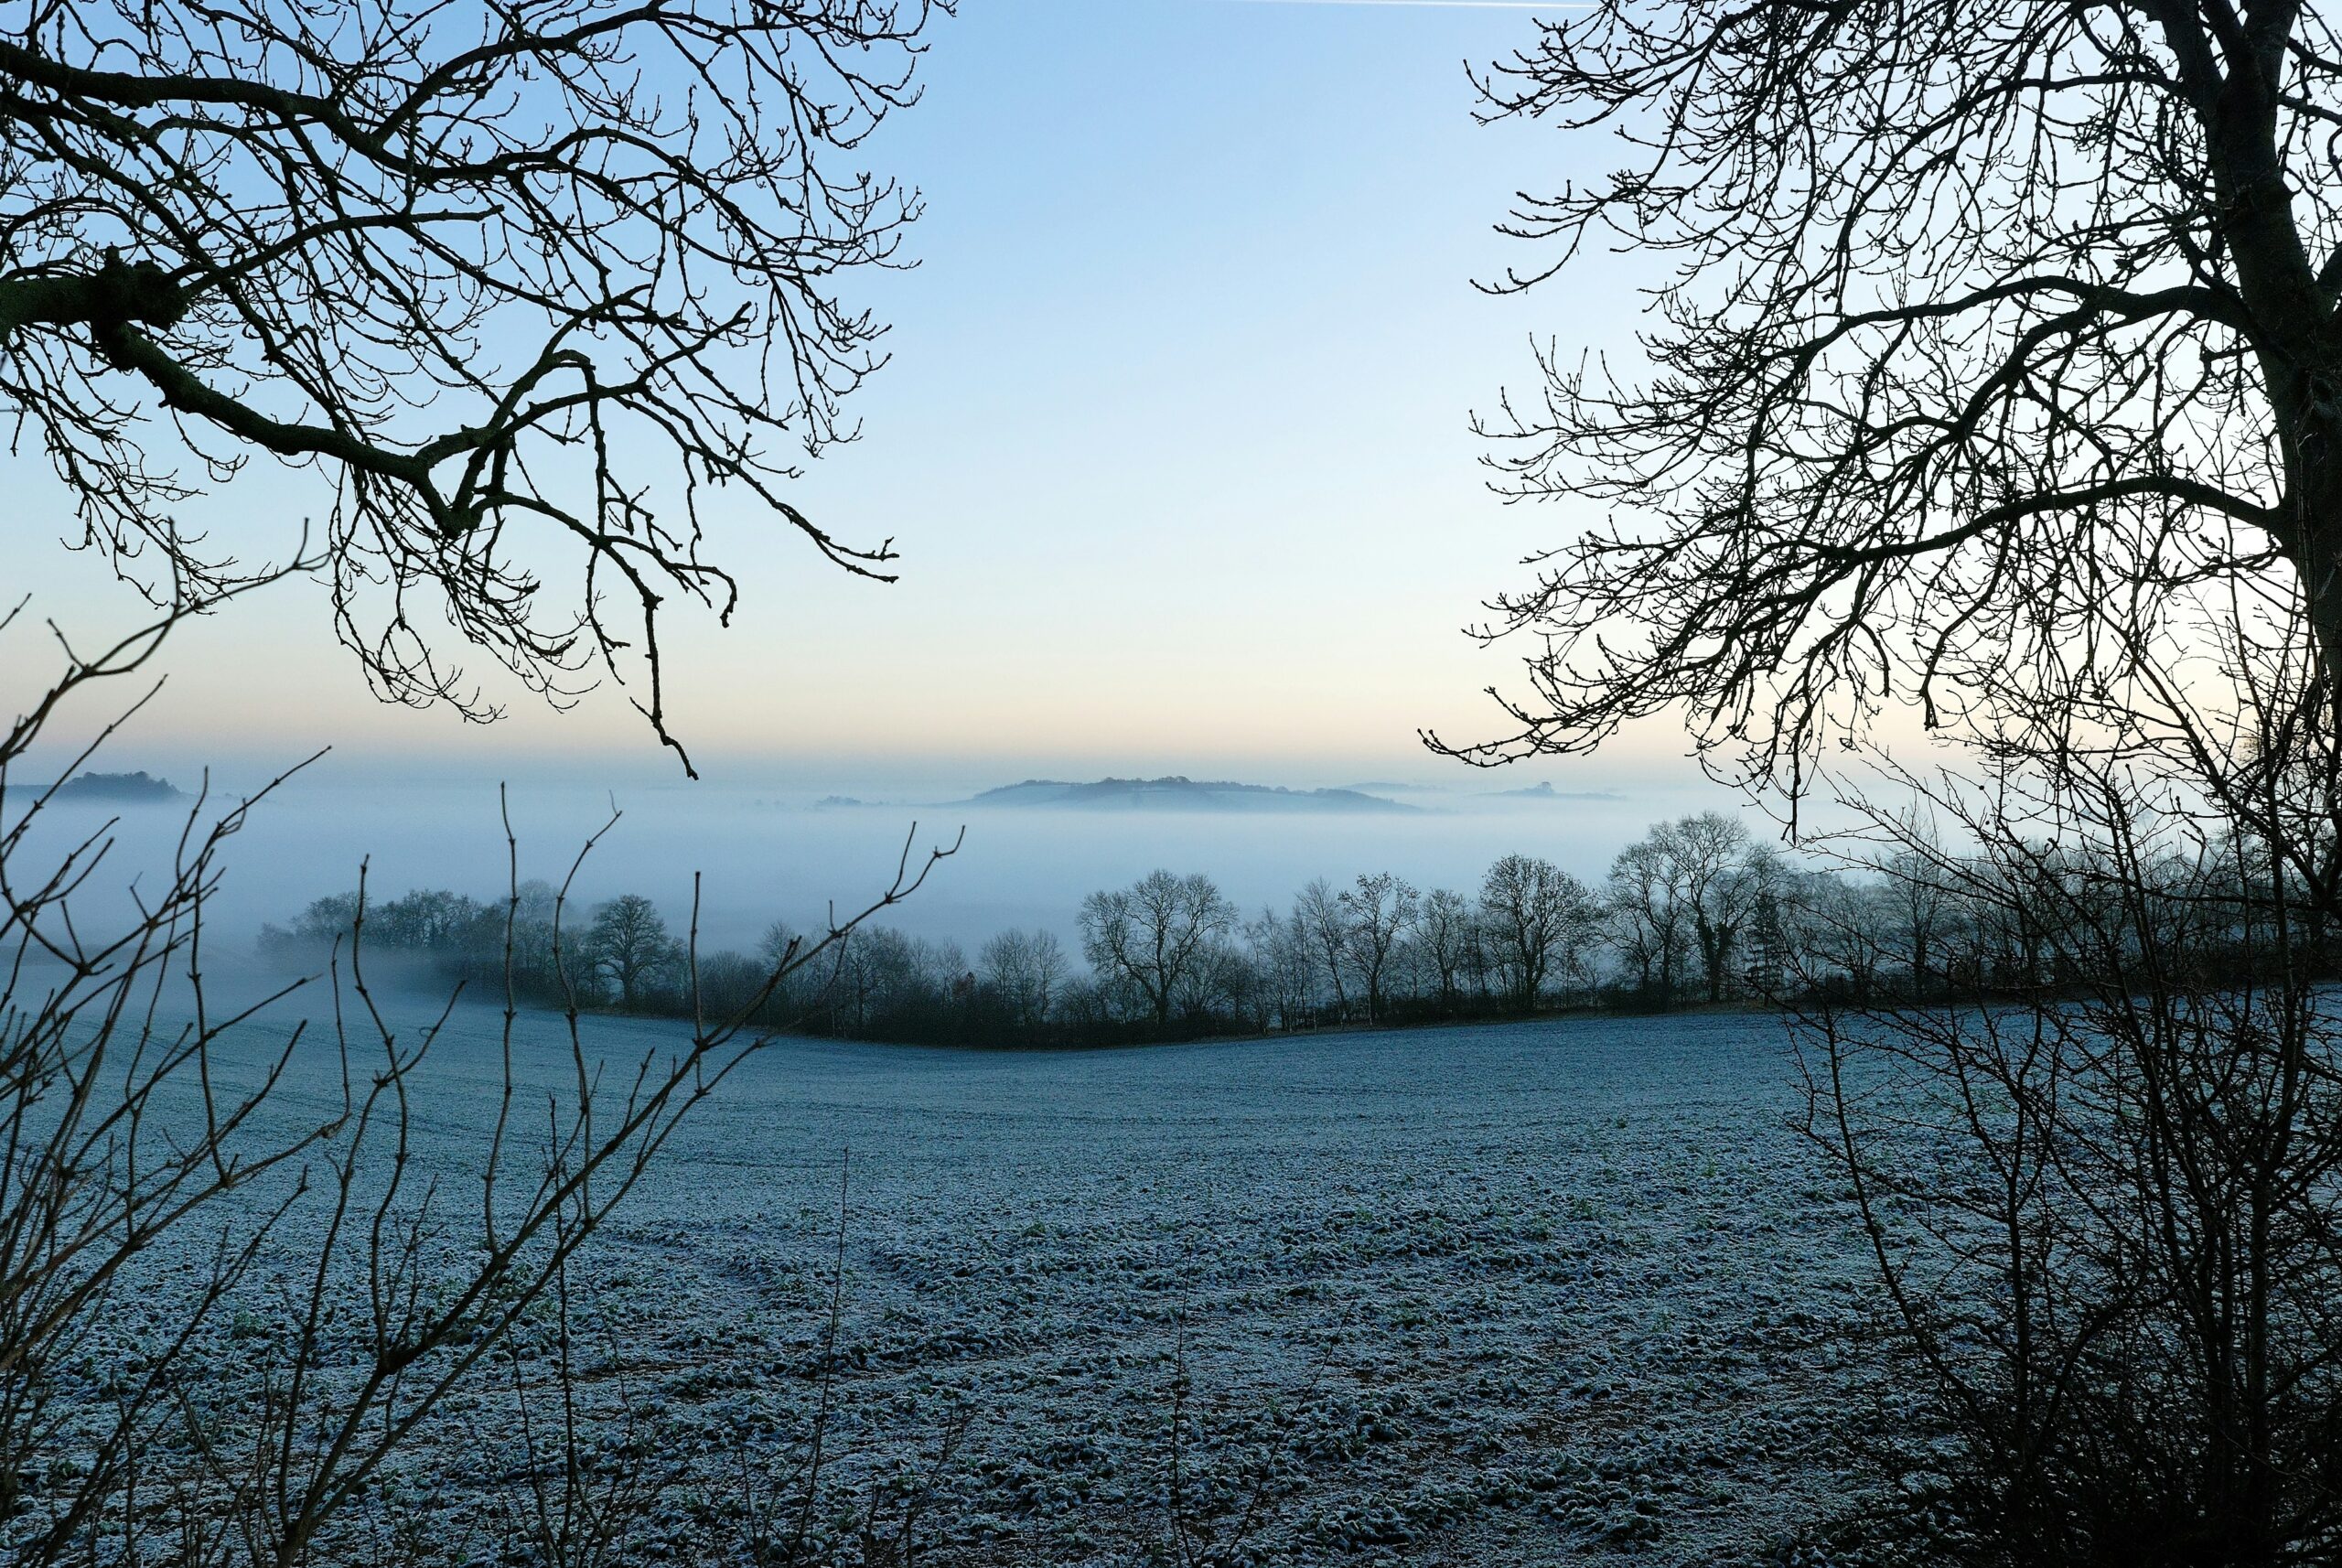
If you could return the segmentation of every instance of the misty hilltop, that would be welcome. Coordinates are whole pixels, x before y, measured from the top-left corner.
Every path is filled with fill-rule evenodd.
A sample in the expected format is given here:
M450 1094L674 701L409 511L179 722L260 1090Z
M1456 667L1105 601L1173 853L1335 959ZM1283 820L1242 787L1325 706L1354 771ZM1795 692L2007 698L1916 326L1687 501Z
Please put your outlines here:
M166 779L141 771L126 773L102 773L89 770L59 784L48 794L50 803L87 803L112 806L133 805L167 805L190 799ZM33 795L39 791L19 788L16 792Z
M1110 778L1088 783L1035 779L983 791L966 803L972 806L1024 808L1063 808L1106 811L1193 811L1235 812L1323 811L1358 813L1413 813L1416 808L1353 789L1324 789L1303 790L1230 781L1198 781L1180 776L1151 779Z
M1488 799L1543 800L1560 802L1616 801L1625 798L1612 791L1558 791L1550 781L1542 781L1530 787L1490 792Z

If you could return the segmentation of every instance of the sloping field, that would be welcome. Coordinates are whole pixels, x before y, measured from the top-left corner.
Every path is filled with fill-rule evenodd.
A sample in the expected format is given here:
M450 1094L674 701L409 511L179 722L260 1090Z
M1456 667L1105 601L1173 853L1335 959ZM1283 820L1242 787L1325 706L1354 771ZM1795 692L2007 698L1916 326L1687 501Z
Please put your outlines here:
M627 1560L782 1561L789 1553L965 1562L1763 1562L1832 1497L1832 1442L1860 1416L1838 1339L1865 1277L1849 1215L1793 1131L1797 1079L1778 1022L1735 1016L1538 1024L1050 1055L984 1054L785 1041L757 1058L697 1112L595 1250L575 1314L601 1484L641 1493ZM498 1510L523 1496L509 1361L361 1510L451 1561L495 1562ZM457 1178L495 1114L495 1015L460 1011L416 1101L423 1165ZM588 1043L618 1063L666 1038L656 1026L596 1022ZM564 1074L554 1021L528 1021L526 1074Z

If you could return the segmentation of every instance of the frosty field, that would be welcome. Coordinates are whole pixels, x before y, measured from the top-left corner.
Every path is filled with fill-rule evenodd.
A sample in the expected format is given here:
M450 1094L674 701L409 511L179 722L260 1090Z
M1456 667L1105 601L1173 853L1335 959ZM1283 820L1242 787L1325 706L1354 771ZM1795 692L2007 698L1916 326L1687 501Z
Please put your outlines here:
M800 1517L819 1406L829 1403L810 1534L849 1558L903 1551L940 1562L1765 1562L1832 1498L1832 1444L1853 1418L1842 1337L1864 1273L1849 1215L1789 1125L1799 1094L1779 1024L1749 1016L1592 1020L1043 1055L984 1054L786 1040L757 1057L693 1118L593 1251L578 1332L609 1473L656 1493L628 1559L748 1561L751 1542ZM450 1561L491 1561L489 1520L513 1485L514 1398L509 1369L471 1395L369 1509L433 1521L427 1535ZM496 1015L463 1009L429 1065L417 1108L423 1165L453 1176L483 1140L496 1105ZM618 1062L669 1037L663 1026L588 1019L588 1047ZM525 1019L523 1076L564 1072L554 1019Z

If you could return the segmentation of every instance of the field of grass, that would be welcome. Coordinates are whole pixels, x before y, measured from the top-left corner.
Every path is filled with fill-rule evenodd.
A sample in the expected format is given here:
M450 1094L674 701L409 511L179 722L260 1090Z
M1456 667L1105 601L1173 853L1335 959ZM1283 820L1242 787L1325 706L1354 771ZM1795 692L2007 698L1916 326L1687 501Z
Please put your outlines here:
M1866 1275L1850 1213L1789 1125L1799 1094L1778 1020L1715 1015L1528 1024L1030 1056L783 1040L755 1058L693 1116L588 1254L571 1314L593 1496L623 1500L625 1561L1205 1562L1765 1562L1835 1497L1834 1455L1862 1404L1843 1345ZM532 1339L458 1399L350 1522L426 1560L492 1563L531 1499L515 1387L535 1391L535 1435L549 1442L551 1322L540 1313ZM460 1197L497 1109L497 1015L464 1007L416 1080L417 1169ZM556 1019L524 1017L521 1075L557 1088L567 1072ZM590 1019L587 1044L617 1065L670 1040L670 1026ZM291 1085L294 1114L330 1102L319 1080ZM265 1341L266 1273L243 1319Z

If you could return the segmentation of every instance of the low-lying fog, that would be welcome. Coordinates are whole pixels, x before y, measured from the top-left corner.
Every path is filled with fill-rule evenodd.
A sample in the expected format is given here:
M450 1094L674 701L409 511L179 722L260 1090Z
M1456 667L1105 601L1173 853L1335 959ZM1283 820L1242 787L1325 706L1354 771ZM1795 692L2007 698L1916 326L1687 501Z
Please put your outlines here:
M625 891L653 897L680 931L696 871L703 874L702 939L710 946L747 946L776 917L815 927L833 900L842 916L886 888L914 822L915 855L967 830L960 854L937 867L918 897L886 918L911 933L974 946L1005 926L1046 927L1071 941L1079 902L1092 889L1125 884L1156 867L1208 873L1249 915L1268 902L1282 906L1310 878L1390 870L1420 886L1473 889L1489 861L1514 850L1545 856L1591 882L1620 847L1660 819L1736 803L1724 789L1688 788L1617 796L1503 800L1480 792L1530 782L1500 775L1449 792L1383 792L1418 808L1407 812L1097 811L927 804L816 805L811 797L702 785L623 789L615 800L624 814L577 873L575 894L586 906ZM506 887L506 847L495 786L434 784L384 789L317 777L297 779L258 807L230 848L210 920L215 952L248 951L263 920L286 921L312 898L356 886L360 860L371 856L370 887L379 898L429 886L493 898ZM583 842L610 816L612 795L596 788L514 786L510 795L521 875L560 883ZM177 807L121 808L116 845L89 894L116 897L135 873L150 885L167 860L187 813ZM113 808L53 805L38 842L50 846L99 827Z

